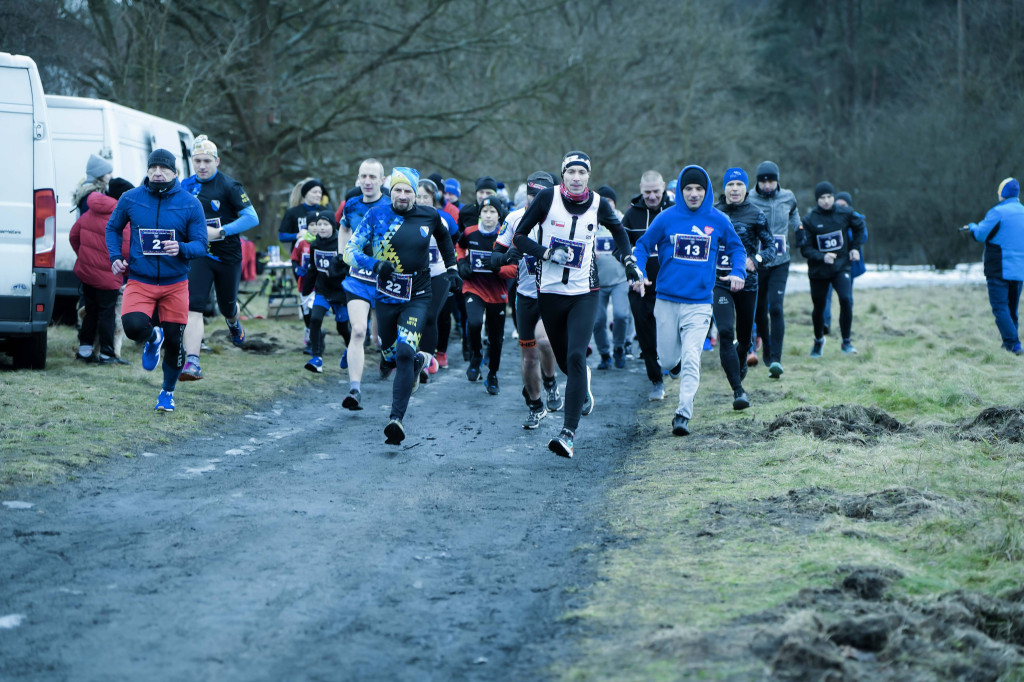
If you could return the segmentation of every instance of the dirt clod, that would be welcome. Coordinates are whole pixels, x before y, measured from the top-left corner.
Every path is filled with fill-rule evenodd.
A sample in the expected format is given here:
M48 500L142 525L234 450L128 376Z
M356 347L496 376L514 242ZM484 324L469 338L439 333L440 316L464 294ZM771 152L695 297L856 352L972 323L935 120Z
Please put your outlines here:
M842 581L842 589L855 593L859 598L870 601L876 601L881 599L893 580L903 576L900 572L890 569L864 568L853 568Z
M808 434L820 439L865 444L869 438L874 439L884 435L905 431L908 427L878 408L853 405L838 405L824 409L810 406L801 407L781 415L767 425L766 430L767 437L773 437L786 430L794 430L802 434Z
M960 440L988 441L995 440L1013 443L1024 443L1024 409L1001 406L996 406L983 409L973 420L964 420L957 424L956 435Z

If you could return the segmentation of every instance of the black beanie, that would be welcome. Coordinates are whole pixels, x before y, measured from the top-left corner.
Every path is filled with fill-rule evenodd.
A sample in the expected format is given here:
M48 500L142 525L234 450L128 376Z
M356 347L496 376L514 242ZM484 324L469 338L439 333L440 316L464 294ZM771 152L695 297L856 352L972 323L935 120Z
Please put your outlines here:
M305 197L308 192L315 187L319 187L322 192L327 192L323 184L320 180L316 178L312 178L303 184L300 191L302 197Z
M690 167L683 172L678 184L678 190L680 191L688 185L693 184L700 185L706 192L708 188L708 182L706 174L700 169L696 167Z
M147 168L157 165L168 168L177 173L175 157L171 152L165 149L156 149L149 155L148 159Z
M499 223L503 221L507 215L507 211L504 203L498 196L489 196L480 203L480 210L487 206L492 206L497 210L499 218Z
M487 189L497 192L498 187L497 182L493 177L488 176L484 176L477 179L475 187L475 191L479 191Z
M758 181L765 180L779 180L779 168L773 161L763 161L758 167L756 171L756 178Z
M109 180L107 194L114 199L118 199L127 191L134 188L134 185L130 182L122 178L119 177Z
M617 196L615 192L612 188L607 185L601 185L597 190L597 192L600 196L610 200L613 202L617 203Z
M830 194L834 195L835 193L833 185L826 181L824 181L816 185L814 192L815 198L816 200L825 194Z
M315 223L321 220L326 220L331 224L333 228L337 229L337 223L332 212L328 210L315 210L307 219L307 225Z
M443 179L440 173L434 172L427 176L434 183L437 188L441 188L443 185Z
M542 171L536 171L527 177L527 194L532 196L547 188L552 188L554 185L554 180L550 173Z
M852 198L849 192L841 191L834 195L836 200L842 200L846 201L847 205L852 206Z

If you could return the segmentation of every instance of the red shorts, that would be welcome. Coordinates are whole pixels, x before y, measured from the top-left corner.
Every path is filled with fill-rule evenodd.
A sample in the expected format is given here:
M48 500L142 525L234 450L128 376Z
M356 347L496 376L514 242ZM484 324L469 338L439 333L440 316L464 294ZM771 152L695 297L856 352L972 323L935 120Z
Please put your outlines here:
M152 285L129 279L123 293L122 307L121 311L122 315L134 312L142 313L151 318L157 310L161 322L188 324L188 312L189 296L187 280L168 285Z

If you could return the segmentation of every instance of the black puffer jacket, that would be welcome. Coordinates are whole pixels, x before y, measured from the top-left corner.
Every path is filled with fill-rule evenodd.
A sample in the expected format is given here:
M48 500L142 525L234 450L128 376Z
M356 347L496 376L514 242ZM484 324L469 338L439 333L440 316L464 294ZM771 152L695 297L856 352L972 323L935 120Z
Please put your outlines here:
M776 255L776 247L773 235L763 212L749 201L749 196L745 196L740 204L729 204L721 198L715 207L727 215L744 246L747 256L756 261L755 255L760 254L762 263L772 262ZM732 268L732 264L728 263L726 254L720 250L718 264L719 276L727 275ZM758 285L757 268L752 272L747 272L744 291L756 290ZM728 282L717 281L716 286L729 288Z
M827 211L816 206L802 218L802 226L797 235L797 241L803 256L808 260L808 275L810 279L828 279L845 270L849 271L851 267L849 253L851 249L860 249L865 239L865 224L862 216L849 207L835 206ZM836 252L836 259L830 266L823 259L828 252ZM848 237L852 232L852 240Z

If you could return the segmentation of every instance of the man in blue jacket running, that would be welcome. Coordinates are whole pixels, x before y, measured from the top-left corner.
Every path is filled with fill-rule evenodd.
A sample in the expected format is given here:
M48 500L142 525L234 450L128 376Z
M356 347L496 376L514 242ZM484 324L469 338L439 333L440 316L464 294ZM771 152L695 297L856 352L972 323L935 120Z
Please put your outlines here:
M643 296L647 262L650 254L657 253L660 266L655 283L657 291L655 309L658 357L663 371L681 363L679 401L672 423L673 433L678 436L688 435L694 397L699 386L701 350L712 318L713 296L720 244L728 255L732 270L720 280L729 282L731 291L736 292L744 289L746 252L727 215L715 209L711 179L703 168L691 164L681 171L678 181L680 201L660 213L636 244L634 252L642 277L632 288Z

